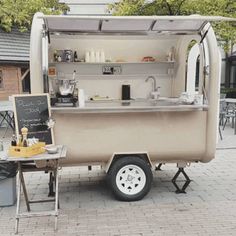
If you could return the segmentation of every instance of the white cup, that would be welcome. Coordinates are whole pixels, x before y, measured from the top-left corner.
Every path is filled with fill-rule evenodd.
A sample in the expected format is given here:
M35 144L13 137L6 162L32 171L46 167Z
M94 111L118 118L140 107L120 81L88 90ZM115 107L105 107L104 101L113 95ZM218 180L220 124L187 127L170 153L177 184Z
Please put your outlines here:
M79 101L79 107L85 107L85 94L83 89L79 89L78 99Z
M194 104L197 105L203 105L203 95L201 94L196 94L194 98Z
M90 62L90 52L88 51L86 51L85 58L85 62Z

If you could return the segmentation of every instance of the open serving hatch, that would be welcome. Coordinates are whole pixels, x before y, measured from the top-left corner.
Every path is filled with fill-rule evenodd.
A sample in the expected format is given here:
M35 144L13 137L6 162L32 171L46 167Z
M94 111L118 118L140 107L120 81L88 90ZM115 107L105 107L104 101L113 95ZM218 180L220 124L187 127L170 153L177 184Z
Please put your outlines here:
M39 16L39 18L43 18L47 30L51 33L59 32L98 33L139 33L144 34L168 32L173 33L196 33L201 31L208 22L221 21L235 21L236 23L236 18L232 18L217 16L202 16L198 15L186 16L91 16L67 16L63 15L57 16L53 15L45 15L43 16Z

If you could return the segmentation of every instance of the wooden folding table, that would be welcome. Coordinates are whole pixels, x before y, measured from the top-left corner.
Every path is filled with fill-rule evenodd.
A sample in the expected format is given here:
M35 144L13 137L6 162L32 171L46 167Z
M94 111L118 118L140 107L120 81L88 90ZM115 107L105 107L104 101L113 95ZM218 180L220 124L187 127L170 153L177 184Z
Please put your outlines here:
M10 161L17 162L18 166L18 184L17 199L16 216L15 233L18 234L19 222L19 218L25 218L45 216L55 216L55 230L57 230L58 206L59 206L58 193L58 176L59 160L66 157L67 148L62 145L58 145L58 152L55 154L51 154L45 153L33 156L28 158L16 157L7 157L6 161ZM55 197L49 199L33 200L29 200L23 174L25 172L33 172L36 171L51 171L54 175L53 181L55 186ZM31 212L30 204L37 203L41 203L43 202L54 202L55 206L54 210L50 211L45 211ZM27 209L27 212L21 213L20 212L21 187L22 187L25 200ZM42 167L38 167L34 165L34 161L46 161L48 164Z

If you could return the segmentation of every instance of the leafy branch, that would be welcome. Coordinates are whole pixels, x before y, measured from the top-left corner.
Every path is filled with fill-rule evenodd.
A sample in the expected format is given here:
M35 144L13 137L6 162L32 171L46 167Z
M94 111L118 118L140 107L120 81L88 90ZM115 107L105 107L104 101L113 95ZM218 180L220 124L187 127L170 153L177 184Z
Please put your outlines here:
M113 13L115 15L189 15L193 14L210 15L219 15L227 17L232 17L236 18L236 0L178 0L154 0L150 1L138 0L121 0L120 2L115 4L111 4L109 8ZM236 27L235 23L225 22L220 23L212 23L218 39L221 45L222 45L226 52L230 50L232 45L236 43Z

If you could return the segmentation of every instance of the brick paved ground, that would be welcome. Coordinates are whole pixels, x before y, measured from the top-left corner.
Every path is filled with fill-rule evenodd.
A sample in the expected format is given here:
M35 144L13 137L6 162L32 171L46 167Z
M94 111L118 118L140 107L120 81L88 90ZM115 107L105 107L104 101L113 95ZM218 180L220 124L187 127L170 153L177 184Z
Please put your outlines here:
M227 127L223 134L225 139L219 142L216 157L213 161L207 164L192 164L186 171L192 180L187 194L176 195L171 180L176 171L175 165L165 165L162 171L155 172L154 177L153 186L150 192L143 200L136 202L120 202L114 199L104 180L104 174L100 171L98 167L93 171L89 172L84 168L63 168L60 172L60 203L59 228L56 234L53 229L54 221L53 217L26 219L20 220L19 235L30 235L34 236L41 235L94 235L103 236L110 235L114 236L127 235L131 236L166 235L202 235L236 235L236 139L231 128ZM36 173L32 174L28 173L26 177L31 198L46 196L48 191L47 186L48 176L41 173ZM15 206L0 208L0 236L14 235L14 226ZM52 204L41 204L37 206L33 206L33 209L50 209ZM23 210L25 207L24 201L22 201Z

